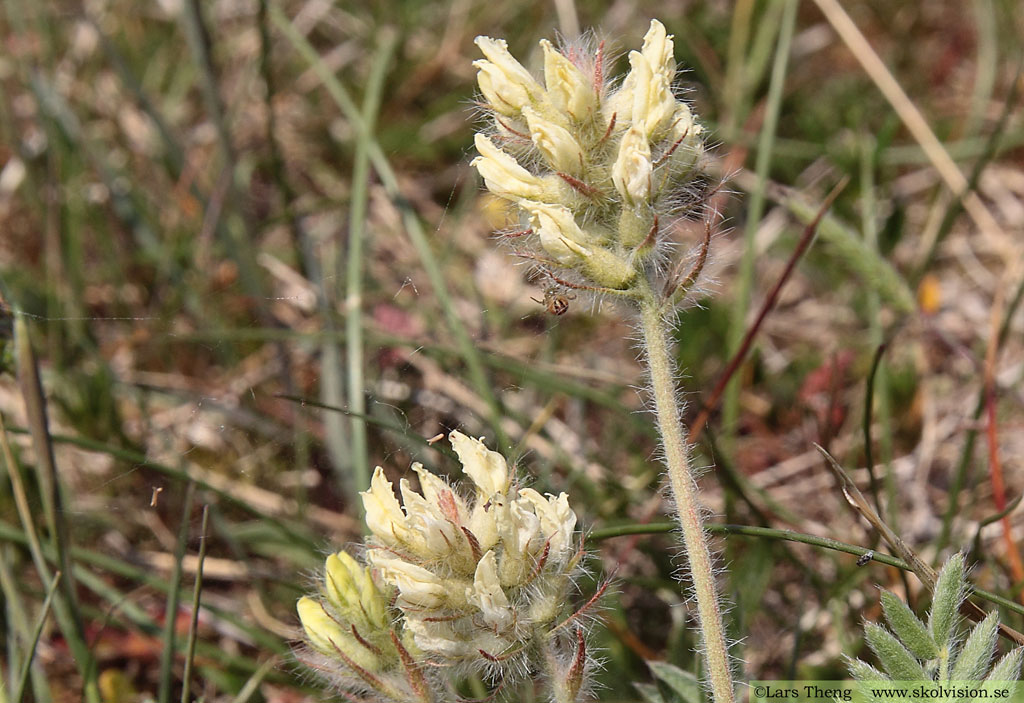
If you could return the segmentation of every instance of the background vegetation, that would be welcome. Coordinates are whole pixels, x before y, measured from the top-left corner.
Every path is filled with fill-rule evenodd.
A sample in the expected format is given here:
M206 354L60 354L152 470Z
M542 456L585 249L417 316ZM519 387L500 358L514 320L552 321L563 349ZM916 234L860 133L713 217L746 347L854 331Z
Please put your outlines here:
M378 463L397 479L414 459L441 473L458 466L435 436L456 427L501 446L541 491L566 491L592 537L594 582L615 575L598 630L605 659L602 700L653 700L648 660L699 671L663 514L653 425L642 409L631 321L616 307L575 299L564 317L547 314L540 284L490 237L505 218L470 170L476 34L508 38L513 55L538 58L537 39L588 27L618 50L634 46L655 16L674 34L689 97L716 144L708 168L724 177L705 293L679 318L678 352L700 466L713 467L700 482L713 523L792 530L883 551L871 529L851 511L812 443L827 447L876 501L887 523L932 565L955 549L967 549L975 583L1012 601L1022 598L1019 497L1024 486L1024 319L1019 310L1024 270L1024 124L1019 106L1022 11L1013 0L844 3L869 44L849 46L812 0L500 2L271 0L4 1L0 15L0 274L9 330L0 404L11 446L0 469L0 570L4 697L13 699L24 664L34 652L24 700L178 701L186 677L190 697L211 701L313 701L325 696L289 654L297 625L294 606L326 552L360 538L355 491ZM728 534L717 528L741 678L846 678L841 653L868 658L861 621L880 619L878 582L923 610L928 597L912 574L831 549L780 540L777 530ZM850 179L733 373L727 367L792 257L807 221L842 178ZM31 338L50 415L48 431L35 411ZM969 183L969 197L954 197L945 154ZM912 123L915 105L938 139L931 144ZM680 227L676 237L690 247L704 231ZM193 594L203 547L201 608ZM1006 608L1003 622L1020 629L1024 618ZM873 48L887 71L868 73ZM481 696L480 682L466 682L466 696ZM886 74L905 94L885 94Z

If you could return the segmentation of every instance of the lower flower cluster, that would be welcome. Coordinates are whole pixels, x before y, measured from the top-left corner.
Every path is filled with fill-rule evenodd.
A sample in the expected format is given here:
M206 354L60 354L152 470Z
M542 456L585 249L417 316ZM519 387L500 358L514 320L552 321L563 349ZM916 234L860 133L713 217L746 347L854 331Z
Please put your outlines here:
M482 442L453 431L449 439L475 489L473 497L463 497L444 480L414 463L421 490L417 493L406 478L400 481L401 505L381 468L376 469L369 489L361 494L371 535L365 546L365 565L343 551L327 558L319 596L301 598L297 607L310 650L307 660L341 689L382 701L442 701L455 676L478 673L497 689L532 675L544 678L554 701L576 701L585 691L586 671L591 665L579 619L566 610L583 554L566 494L544 496L531 488L516 488L503 456L488 450Z

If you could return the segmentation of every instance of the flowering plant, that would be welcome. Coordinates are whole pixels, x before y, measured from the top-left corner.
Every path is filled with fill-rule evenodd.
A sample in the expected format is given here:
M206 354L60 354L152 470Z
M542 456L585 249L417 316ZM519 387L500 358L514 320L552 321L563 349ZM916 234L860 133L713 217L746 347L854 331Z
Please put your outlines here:
M653 19L639 51L629 52L630 71L618 85L605 78L603 44L591 53L573 47L562 53L544 40L544 87L510 54L503 40L477 36L476 42L486 58L475 62L489 124L475 139L479 156L472 161L492 194L510 202L520 217L520 227L503 235L527 245L516 253L533 261L552 282L547 299L564 287L622 299L639 313L643 355L650 375L650 389L693 588L710 685L716 703L732 703L734 696L728 651L708 544L704 533L696 489L690 470L689 447L683 428L669 331L676 309L699 279L709 249L710 225L687 273L687 259L672 261L673 245L668 226L675 218L704 215L708 181L702 168L703 132L686 103L677 98L672 87L676 71L673 40L662 23Z
M407 479L400 480L401 506L381 467L376 469L369 489L361 494L371 535L366 543L365 566L344 551L327 557L320 596L301 598L297 607L310 648L309 662L343 690L368 695L383 701L440 701L452 675L478 673L495 686L509 685L529 675L543 676L555 701L575 701L586 689L586 675L590 666L580 613L565 612L581 568L582 546L575 530L576 518L566 494L545 497L532 488L517 486L504 458L479 441L453 431L449 439L475 489L473 498L464 498L445 481L414 463L421 490L416 493Z
M605 78L603 44L592 55L576 49L561 54L547 41L540 42L544 53L544 88L508 52L506 41L479 36L475 41L487 58L476 61L479 85L491 117L489 129L476 135L477 158L473 162L492 194L510 201L529 227L505 234L533 247L519 253L535 261L557 285L638 299L648 281L642 274L658 268L669 246L664 229L672 217L698 212L704 200L705 182L698 166L703 152L703 131L686 103L677 99L672 87L676 70L672 40L661 23L653 19L640 51L629 52L630 71L618 87ZM680 278L669 282L674 300L687 291Z

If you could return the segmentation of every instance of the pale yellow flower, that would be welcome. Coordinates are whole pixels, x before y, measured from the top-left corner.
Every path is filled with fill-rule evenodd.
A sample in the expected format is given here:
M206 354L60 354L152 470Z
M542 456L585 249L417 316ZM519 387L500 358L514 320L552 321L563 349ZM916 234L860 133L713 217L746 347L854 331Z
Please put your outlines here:
M677 102L671 89L671 82L660 72L656 72L647 59L639 52L634 51L629 53L629 59L632 69L630 74L636 76L633 84L632 103L629 118L634 128L638 128L649 138L660 134L663 129L667 127L676 109Z
M473 65L478 69L478 85L489 103L497 112L510 116L516 116L524 107L541 98L543 90L539 84L533 77L508 51L506 41L479 35L474 41L488 59L475 61Z
M532 141L541 154L554 170L570 174L578 174L584 166L582 148L570 131L552 121L547 119L537 111L531 108L524 108L523 115L526 119Z
M539 520L541 536L549 545L549 558L562 559L570 555L573 549L573 536L577 518L569 506L567 493L562 492L557 497L551 496L546 498L532 488L524 488L519 491L520 501L529 503Z
M384 550L374 549L369 552L369 558L372 566L379 571L384 582L397 588L399 592L399 599L402 605L418 608L439 608L448 604L454 599L457 604L462 597L445 580L429 570L396 556L390 556Z
M651 192L651 177L653 169L650 146L647 136L641 129L633 127L624 134L621 140L617 157L612 169L612 180L619 193L628 203L635 205L647 201Z
M662 75L667 83L671 84L675 76L676 68L676 63L674 59L674 47L672 35L668 35L666 29L662 23L656 19L652 19L649 29L644 38L641 53L648 62L654 73Z
M487 189L494 194L504 198L513 199L523 198L545 200L552 190L542 178L532 174L524 168L511 156L494 145L488 137L478 133L475 137L475 145L480 155L472 160L471 165L477 168L484 180Z
M432 673L461 664L463 671L483 672L490 683L505 682L543 670L549 657L564 655L560 648L567 639L556 630L578 572L578 553L573 547L576 519L564 495L544 497L532 489L517 490L505 458L478 440L454 431L448 436L476 495L470 500L459 495L447 482L415 463L412 468L419 478L420 492L406 479L400 480L401 505L380 467L375 472L369 489L361 494L371 535L366 544L366 567L344 551L327 557L321 598L302 598L296 606L309 645L319 655L306 657L344 690L371 696L372 701L432 703L444 699L443 678Z
M576 120L584 120L591 114L596 105L596 96L592 82L567 58L555 49L549 41L542 39L540 43L544 52L544 73L547 95L554 107L566 113Z
M417 647L433 655L456 661L479 655L471 638L462 633L458 632L452 622L439 619L430 620L420 617L414 617L407 620L406 625Z
M406 518L394 493L391 483L387 480L381 467L376 467L372 477L370 489L361 493L367 525L376 536L387 544L394 545L408 540L408 529L406 525Z
M586 244L590 239L576 223L571 211L561 205L550 205L524 200L518 204L530 214L532 230L539 236L541 245L546 252L557 261L566 265L576 265L592 253Z
M470 564L473 560L471 549L465 536L460 529L461 519L454 505L454 499L450 502L443 500L431 500L412 490L407 479L401 479L400 486L409 530L417 538L408 540L407 546L425 561L447 559L463 566Z
M483 497L485 501L496 494L504 494L508 491L510 480L506 460L502 455L487 448L482 441L468 437L459 431L453 431L450 435L451 444L461 463L465 474L471 478L477 488L479 496Z
M508 598L498 577L497 566L497 561L494 551L488 551L479 561L475 573L472 587L467 588L466 598L468 602L480 609L484 621L498 630L502 630L514 623L514 613L509 604Z

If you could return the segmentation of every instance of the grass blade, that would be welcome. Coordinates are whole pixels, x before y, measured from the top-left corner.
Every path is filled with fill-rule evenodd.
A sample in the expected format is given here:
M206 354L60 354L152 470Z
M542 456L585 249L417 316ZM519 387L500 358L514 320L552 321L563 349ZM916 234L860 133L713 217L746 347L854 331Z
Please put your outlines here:
M772 160L772 148L777 128L796 17L797 1L787 0L779 33L755 167L756 184L751 196L744 234L744 246L731 320L728 342L729 354L736 354L742 344L747 322L749 299L753 286L755 247L755 236L763 215L765 200L765 187ZM738 415L739 383L730 383L725 389L722 421L724 432L723 439L727 445Z
M278 663L277 657L266 660L260 667L245 683L233 700L233 703L247 703L257 691L260 684L266 676Z
M187 544L189 531L189 522L195 491L195 482L188 482L175 554L174 567L170 578L167 602L165 608L165 617L160 665L158 699L159 703L169 703L171 694L172 674L175 653L176 623L180 593L179 592L182 574L182 563Z
M53 579L48 589L46 597L42 606L34 632L24 659L18 681L13 694L12 703L21 703L23 698L29 677L34 654L56 593L62 575L59 571L54 574Z
M36 472L42 494L43 507L58 567L65 576L60 581L61 595L54 604L54 611L83 680L84 698L90 703L99 703L100 698L94 659L85 639L83 625L79 612L71 570L71 561L68 546L68 532L61 503L58 478L39 373L24 316L17 315L14 322L14 331L18 381L25 402L30 434L39 466ZM0 417L0 444L16 496L17 507L26 532L30 536L33 560L44 584L52 581L34 525L19 467L10 447L2 419Z
M17 586L18 582L11 570L14 552L9 546L0 550L0 588L4 601L4 614L6 618L6 660L8 679L13 680L16 672L21 669L21 659L23 652L19 651L18 642L28 642L31 638L31 631L27 616L29 610L22 598ZM49 703L52 699L49 689L49 682L45 675L41 664L37 662L30 670L32 678L34 700L38 703ZM11 692L7 687L7 681L0 675L0 703L10 703Z
M366 141L370 159L387 192L401 212L403 223L422 262L444 315L445 320L454 338L476 391L490 409L490 421L498 442L500 451L512 448L501 424L502 410L484 368L481 355L456 311L442 271L418 216L402 195L396 175L379 144L369 132L360 112L351 96L321 59L316 50L294 26L276 3L271 8L271 19L296 50L313 68L331 96L358 134L358 139Z
M365 221L367 210L370 172L369 141L361 138L357 143L353 170L347 262L345 307L346 315L346 342L349 410L361 416L366 414L362 328L363 244L366 233ZM376 113L379 109L386 70L396 43L395 35L389 33L379 45L370 74L362 108L362 115L367 131L373 131ZM367 490L370 482L370 467L368 455L366 423L357 415L351 418L352 459L357 490ZM360 514L363 509L361 501L354 501Z
M183 673L181 703L188 703L189 693L193 662L195 653L199 613L201 598L203 575L203 568L207 547L207 530L209 514L209 505L203 507L200 540L194 587L190 626Z

